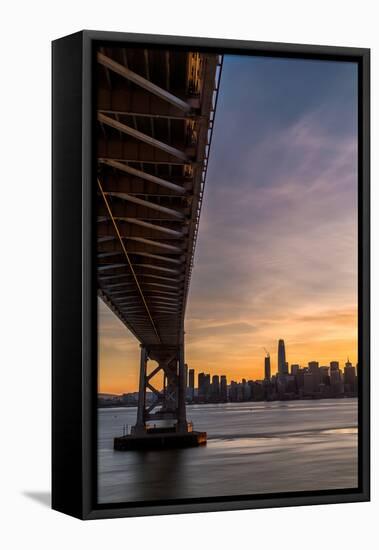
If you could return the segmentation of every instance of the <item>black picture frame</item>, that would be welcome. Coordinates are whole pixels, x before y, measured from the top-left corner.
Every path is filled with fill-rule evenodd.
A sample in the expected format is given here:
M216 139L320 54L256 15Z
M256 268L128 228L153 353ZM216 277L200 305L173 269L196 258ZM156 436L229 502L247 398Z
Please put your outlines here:
M53 190L52 203L53 222L52 277L53 281L52 300L52 508L81 519L90 519L228 510L368 501L370 497L370 125L370 49L359 48L152 35L85 30L52 42L52 124ZM92 83L95 45L101 42L123 45L142 45L183 48L187 47L255 55L291 57L311 59L348 60L358 62L359 88L359 146L358 157L359 185L358 215L359 263L358 288L359 346L359 396L358 415L359 487L354 489L230 497L191 499L111 505L96 505L96 369L97 328L96 323L96 294L93 261L95 256L94 221L94 160L95 156L93 120L94 92Z

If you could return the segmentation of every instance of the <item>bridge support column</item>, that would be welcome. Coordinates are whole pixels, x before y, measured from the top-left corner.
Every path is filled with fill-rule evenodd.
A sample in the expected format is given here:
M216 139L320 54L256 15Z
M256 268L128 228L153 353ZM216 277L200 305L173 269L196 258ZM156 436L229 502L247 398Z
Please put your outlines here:
M176 416L178 393L178 386L177 363L177 356L171 354L171 357L167 358L159 362L163 369L165 382L164 384L163 397L161 411L171 416L173 420Z
M141 346L139 394L137 413L137 421L130 434L114 438L114 449L122 451L131 450L139 450L192 447L206 444L207 433L195 431L189 428L186 416L186 385L184 351L184 337L182 337L181 342L178 346L155 345ZM160 373L163 378L163 388L157 389L153 379ZM154 368L148 374L147 359L158 362L158 366ZM146 402L146 393L147 389L155 395L155 401Z
M137 416L137 420L136 424L133 428L133 434L138 435L146 433L145 417L146 395L146 380L147 358L147 353L145 347L141 346L140 363L139 395L138 402Z
M186 416L186 405L185 401L186 397L186 386L185 373L184 350L184 345L183 342L180 346L179 351L178 379L178 410L177 431L181 433L188 433L188 426Z

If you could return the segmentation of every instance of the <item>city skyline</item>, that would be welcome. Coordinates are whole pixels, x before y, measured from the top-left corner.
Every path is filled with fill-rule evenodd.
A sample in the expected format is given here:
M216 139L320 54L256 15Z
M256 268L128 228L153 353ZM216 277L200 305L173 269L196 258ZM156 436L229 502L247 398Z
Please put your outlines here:
M186 317L186 362L198 372L222 373L231 378L262 378L264 345L271 354L271 373L277 372L276 352L278 335L286 341L287 362L305 364L316 359L322 364L338 360L342 365L348 356L355 365L357 361L357 146L356 109L357 75L353 64L335 62L230 56L225 56L207 183ZM101 301L99 307L99 392L120 393L138 388L139 343Z
M186 371L187 387L199 388L197 382L200 375L210 376L211 380L214 377L226 377L228 385L234 382L240 383L244 380L262 382L276 378L279 376L294 375L296 370L301 370L305 371L315 365L322 369L328 368L329 370L338 369L342 371L347 365L351 365L358 373L358 361L353 362L348 355L342 359L330 359L322 361L315 357L305 362L297 361L295 357L290 363L287 359L286 345L283 339L278 339L276 343L276 351L271 353L266 347L262 348L261 366L254 369L250 372L257 372L256 376L243 375L231 377L218 369L212 371L202 368L198 370L186 363ZM106 391L101 391L99 384L98 394L110 394L121 395L127 393L138 393L138 385L132 388L124 389L118 392ZM284 350L284 361L283 368L279 367L283 358L281 350ZM193 386L191 385L190 380L191 375L193 378ZM270 377L266 376L267 372L270 372ZM152 361L152 365L156 364Z
M197 372L187 364L184 365L184 373L185 397L187 404L199 404L256 401L275 401L282 400L289 401L301 399L314 399L349 398L358 396L358 363L354 366L348 357L342 369L338 361L330 361L328 365L320 365L319 361L314 360L309 362L306 367L297 363L287 364L285 350L285 343L283 339L278 339L277 362L278 368L276 373L271 373L270 353L264 347L265 353L262 377L258 380L242 378L242 380L229 380L225 374L217 373ZM121 393L120 395L98 393L98 407L123 407L137 406L139 391ZM146 393L146 398L151 405L157 398L155 392L151 391Z

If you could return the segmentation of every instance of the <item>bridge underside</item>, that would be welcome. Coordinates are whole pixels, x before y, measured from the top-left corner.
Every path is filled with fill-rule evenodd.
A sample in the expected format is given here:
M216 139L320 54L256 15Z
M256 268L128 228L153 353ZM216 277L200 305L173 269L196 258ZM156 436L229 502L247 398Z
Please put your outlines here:
M171 50L112 47L101 47L97 53L97 156L98 160L97 247L98 295L141 343L141 354L138 416L134 434L147 433L149 422L164 421L183 434L188 431L185 408L184 318L194 255L216 105L222 58L216 54ZM154 377L163 374L163 388L156 388ZM149 371L148 359L156 361L158 366ZM147 392L152 392L156 400L147 402Z

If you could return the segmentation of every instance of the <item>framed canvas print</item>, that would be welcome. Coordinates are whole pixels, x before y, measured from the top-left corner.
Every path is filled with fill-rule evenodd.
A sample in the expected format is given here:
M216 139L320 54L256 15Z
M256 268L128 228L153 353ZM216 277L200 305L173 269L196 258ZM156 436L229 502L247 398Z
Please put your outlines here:
M369 500L369 50L363 49L85 31L53 41L53 508L83 519L360 501Z

